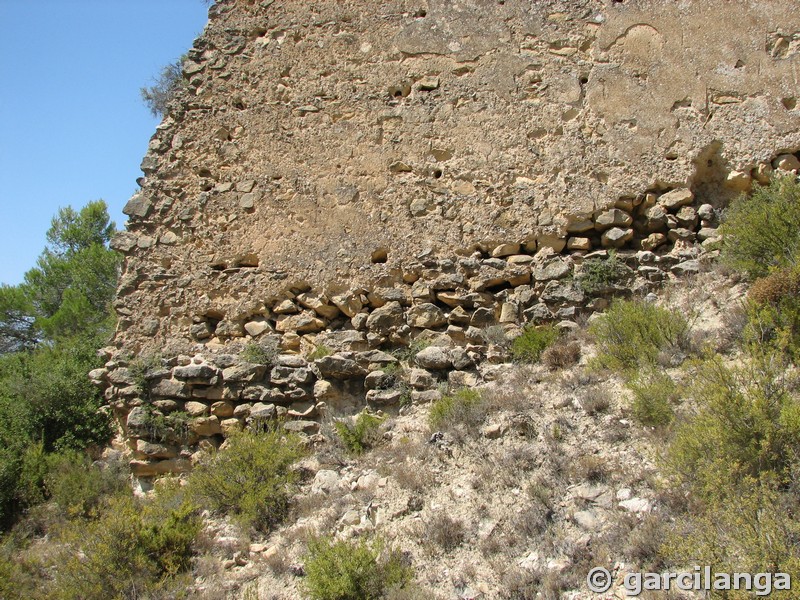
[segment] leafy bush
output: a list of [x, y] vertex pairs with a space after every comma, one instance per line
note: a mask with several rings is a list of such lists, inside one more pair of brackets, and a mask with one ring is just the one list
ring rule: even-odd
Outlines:
[[478, 390], [461, 388], [452, 393], [445, 395], [431, 405], [429, 416], [429, 423], [432, 429], [444, 428], [449, 429], [462, 425], [475, 426], [483, 422], [486, 414], [486, 403]]
[[242, 524], [263, 531], [278, 523], [286, 516], [290, 501], [298, 476], [291, 466], [304, 455], [300, 440], [296, 435], [284, 433], [279, 428], [259, 432], [243, 432], [229, 437], [225, 447], [197, 465], [189, 477], [191, 496], [198, 504], [237, 518]]
[[637, 373], [635, 378], [627, 382], [626, 387], [633, 393], [633, 400], [632, 409], [634, 417], [646, 426], [658, 427], [667, 425], [673, 420], [674, 412], [671, 405], [677, 398], [677, 386], [671, 377], [661, 369], [649, 368]]
[[581, 275], [577, 279], [578, 287], [588, 295], [599, 295], [613, 290], [615, 286], [622, 284], [629, 280], [633, 273], [617, 256], [614, 251], [610, 251], [607, 258], [595, 258], [585, 261], [582, 267]]
[[335, 430], [339, 438], [349, 452], [356, 454], [360, 454], [374, 446], [380, 439], [380, 425], [385, 419], [385, 417], [374, 414], [365, 409], [359, 413], [352, 424], [345, 421], [337, 421], [334, 425]]
[[559, 336], [559, 330], [553, 325], [544, 325], [542, 326], [529, 326], [525, 328], [521, 334], [512, 341], [511, 346], [511, 354], [513, 359], [518, 362], [533, 363], [537, 362], [546, 348], [547, 348], [557, 340]]
[[182, 66], [183, 56], [179, 59], [163, 67], [158, 77], [153, 86], [140, 88], [140, 92], [142, 99], [151, 112], [154, 117], [162, 117], [167, 114], [169, 108], [169, 104], [183, 84], [183, 73]]
[[44, 479], [44, 487], [49, 498], [68, 518], [87, 517], [99, 506], [104, 497], [112, 496], [122, 492], [127, 488], [127, 478], [122, 464], [111, 464], [101, 467], [94, 464], [85, 452], [73, 451], [66, 451], [61, 453], [49, 455], [47, 462], [48, 472]]
[[599, 349], [597, 361], [600, 366], [617, 369], [630, 369], [642, 365], [655, 363], [660, 353], [668, 349], [675, 350], [686, 347], [688, 343], [689, 325], [685, 318], [677, 312], [647, 302], [637, 301], [615, 300], [607, 311], [590, 326], [590, 333], [596, 338]]
[[741, 366], [727, 367], [719, 357], [708, 358], [693, 373], [694, 383], [689, 393], [697, 405], [697, 414], [678, 428], [675, 438], [669, 449], [667, 464], [676, 481], [695, 491], [697, 498], [706, 500], [726, 495], [746, 478], [775, 481], [782, 485], [790, 484], [792, 463], [800, 456], [800, 402], [792, 395], [781, 364], [773, 355], [763, 355]]
[[240, 359], [250, 363], [268, 365], [273, 365], [279, 353], [277, 341], [269, 338], [267, 342], [260, 343], [256, 342], [249, 342], [240, 354]]
[[168, 502], [139, 502], [129, 496], [121, 495], [112, 499], [96, 519], [72, 521], [59, 539], [64, 545], [63, 555], [59, 557], [52, 597], [65, 600], [139, 597], [142, 592], [158, 590], [169, 578], [189, 569], [192, 552], [192, 544], [201, 528], [201, 521], [194, 506], [181, 501], [175, 506], [168, 506]]
[[800, 249], [800, 184], [791, 177], [776, 177], [766, 187], [758, 187], [750, 197], [742, 196], [735, 200], [725, 213], [722, 226], [723, 238], [723, 260], [736, 269], [744, 272], [753, 277], [764, 277], [771, 269], [786, 267], [795, 263]]
[[335, 541], [327, 537], [313, 538], [309, 543], [305, 563], [306, 576], [305, 583], [306, 590], [312, 600], [378, 600], [394, 589], [403, 588], [411, 581], [413, 570], [404, 560], [400, 552], [392, 550], [385, 551], [383, 544], [379, 541], [368, 542], [364, 540], [353, 542]]
[[757, 279], [750, 288], [748, 295], [750, 301], [747, 307], [747, 324], [744, 330], [744, 341], [751, 351], [757, 352], [764, 349], [778, 350], [789, 355], [796, 360], [800, 355], [800, 267], [776, 270], [764, 277]]
[[[749, 573], [769, 572], [790, 574], [793, 583], [800, 575], [800, 546], [797, 542], [800, 537], [800, 508], [796, 494], [780, 491], [765, 482], [744, 481], [735, 497], [713, 504], [698, 512], [685, 514], [680, 517], [659, 550], [659, 554], [676, 565], [704, 564], [713, 566], [714, 571], [732, 573], [736, 572]], [[748, 600], [753, 597], [751, 592], [741, 591], [712, 592], [711, 597], [717, 600]], [[769, 597], [778, 600], [792, 600], [797, 597], [796, 591], [779, 591], [773, 590]]]
[[146, 439], [153, 441], [162, 443], [167, 442], [178, 444], [184, 443], [189, 435], [189, 423], [191, 419], [187, 412], [179, 411], [174, 412], [164, 415], [154, 409], [149, 405], [145, 405], [146, 411], [142, 424], [142, 429], [145, 435]]

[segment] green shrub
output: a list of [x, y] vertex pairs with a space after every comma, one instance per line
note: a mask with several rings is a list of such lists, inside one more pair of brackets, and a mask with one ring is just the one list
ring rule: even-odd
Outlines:
[[249, 363], [268, 365], [273, 365], [280, 351], [276, 340], [269, 338], [268, 341], [260, 343], [251, 341], [245, 347], [240, 354], [240, 359]]
[[44, 481], [45, 490], [49, 498], [67, 518], [87, 517], [96, 509], [104, 498], [123, 492], [127, 487], [126, 475], [122, 464], [111, 464], [101, 468], [93, 463], [85, 452], [67, 451], [48, 456], [47, 465], [48, 471]]
[[186, 412], [178, 411], [165, 415], [162, 414], [148, 405], [144, 405], [147, 409], [142, 425], [143, 430], [147, 439], [158, 442], [183, 443], [189, 435], [189, 422], [191, 418]]
[[743, 334], [745, 345], [752, 353], [775, 350], [786, 354], [796, 360], [800, 357], [800, 268], [794, 267], [772, 271], [769, 275], [755, 280], [748, 293], [749, 302], [746, 308], [747, 322]]
[[429, 423], [432, 429], [451, 429], [460, 425], [475, 426], [483, 422], [487, 409], [487, 404], [478, 390], [466, 388], [461, 388], [452, 393], [444, 395], [441, 399], [435, 401], [431, 406], [429, 414]]
[[525, 328], [521, 334], [512, 341], [511, 346], [511, 354], [513, 359], [518, 362], [531, 363], [537, 362], [546, 348], [547, 348], [559, 338], [559, 330], [553, 325], [544, 325], [542, 326], [529, 326]]
[[[793, 584], [800, 576], [800, 546], [797, 542], [800, 537], [800, 509], [796, 494], [780, 491], [770, 484], [747, 481], [741, 484], [735, 496], [713, 504], [701, 510], [681, 515], [659, 549], [659, 554], [675, 565], [712, 565], [712, 572], [740, 573], [789, 573]], [[750, 600], [754, 594], [743, 589], [738, 591], [712, 592], [710, 597], [716, 600]], [[769, 597], [778, 600], [792, 600], [798, 596], [796, 591], [777, 591], [773, 589]]]
[[615, 287], [628, 281], [633, 273], [617, 256], [614, 251], [610, 251], [607, 258], [596, 258], [585, 261], [582, 266], [581, 274], [577, 279], [578, 287], [588, 295], [598, 295], [612, 291]]
[[401, 554], [393, 550], [386, 551], [380, 541], [368, 542], [364, 540], [352, 542], [335, 541], [328, 537], [319, 537], [311, 540], [308, 545], [308, 553], [305, 559], [306, 578], [304, 583], [307, 592], [312, 600], [378, 600], [394, 589], [405, 587], [411, 580], [413, 573], [412, 568], [406, 564]]
[[285, 433], [276, 428], [260, 432], [243, 432], [230, 437], [225, 448], [213, 454], [195, 467], [188, 480], [191, 496], [197, 504], [236, 518], [244, 525], [265, 531], [282, 520], [287, 514], [290, 499], [299, 475], [291, 467], [304, 454], [299, 437]]
[[315, 347], [315, 348], [307, 357], [308, 361], [313, 361], [333, 354], [333, 350], [328, 347], [324, 345], [320, 345]]
[[764, 277], [774, 268], [786, 267], [795, 263], [800, 247], [800, 183], [788, 177], [775, 177], [767, 187], [758, 187], [750, 197], [741, 196], [732, 203], [725, 213], [722, 227], [723, 237], [722, 259], [736, 269], [744, 272], [753, 277]]
[[149, 400], [150, 394], [150, 386], [148, 376], [154, 371], [161, 367], [161, 354], [150, 354], [145, 356], [138, 356], [129, 363], [128, 368], [135, 382], [134, 384], [145, 399]]
[[193, 542], [201, 528], [201, 520], [192, 506], [182, 503], [176, 508], [166, 508], [158, 502], [140, 502], [127, 495], [121, 495], [112, 499], [94, 519], [87, 521], [79, 520], [71, 522], [62, 533], [59, 541], [64, 544], [64, 551], [58, 562], [52, 597], [61, 600], [78, 600], [139, 597], [142, 593], [159, 589], [167, 579], [189, 568]]
[[644, 425], [654, 427], [659, 427], [667, 425], [672, 421], [674, 414], [672, 404], [677, 398], [677, 386], [671, 377], [662, 370], [654, 368], [648, 368], [636, 374], [635, 378], [627, 382], [626, 386], [633, 394], [632, 410], [634, 417]]
[[590, 332], [596, 339], [599, 349], [597, 362], [600, 366], [616, 369], [630, 369], [642, 365], [655, 363], [661, 352], [669, 350], [676, 351], [688, 345], [689, 325], [685, 318], [677, 312], [642, 301], [614, 300], [609, 309], [591, 325]]
[[784, 365], [772, 355], [762, 355], [741, 366], [727, 367], [719, 357], [707, 358], [692, 374], [694, 382], [689, 394], [696, 405], [696, 415], [679, 426], [668, 452], [666, 464], [674, 479], [695, 492], [695, 497], [706, 500], [727, 494], [746, 478], [757, 480], [773, 480], [787, 486], [792, 479], [791, 467], [800, 455], [800, 402], [793, 396], [783, 371]]
[[385, 419], [385, 417], [374, 414], [365, 409], [359, 413], [352, 424], [346, 421], [338, 421], [334, 423], [335, 430], [340, 440], [344, 445], [347, 450], [353, 454], [360, 454], [374, 446], [380, 439], [380, 425]]

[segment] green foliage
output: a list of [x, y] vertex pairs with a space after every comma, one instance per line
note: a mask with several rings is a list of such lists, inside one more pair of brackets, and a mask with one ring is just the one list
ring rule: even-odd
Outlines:
[[41, 453], [79, 449], [105, 444], [111, 438], [111, 427], [108, 415], [100, 410], [104, 399], [87, 378], [88, 371], [102, 365], [103, 360], [96, 356], [94, 343], [89, 339], [73, 338], [51, 346], [42, 346], [31, 352], [17, 353], [0, 357], [0, 482], [0, 527], [9, 525], [14, 516], [41, 497], [41, 477], [25, 465], [44, 464], [45, 455], [33, 458]]
[[229, 438], [226, 448], [215, 453], [195, 467], [190, 476], [189, 483], [192, 496], [198, 504], [237, 518], [243, 524], [264, 531], [278, 523], [286, 516], [289, 506], [289, 501], [298, 477], [292, 466], [304, 453], [300, 440], [296, 435], [284, 433], [278, 428], [261, 432], [243, 432]]
[[659, 427], [668, 425], [675, 415], [671, 405], [677, 398], [677, 386], [671, 377], [662, 370], [650, 367], [638, 372], [634, 378], [626, 383], [626, 387], [633, 393], [632, 409], [634, 417], [646, 426]]
[[240, 354], [240, 359], [246, 362], [254, 364], [273, 365], [279, 353], [277, 341], [270, 339], [269, 341], [261, 343], [251, 341], [245, 347]]
[[142, 426], [147, 438], [153, 441], [164, 443], [165, 442], [180, 444], [184, 443], [189, 434], [189, 423], [191, 418], [186, 412], [178, 411], [164, 415], [148, 406]]
[[160, 353], [154, 353], [145, 355], [138, 355], [129, 363], [128, 368], [136, 384], [134, 384], [144, 399], [149, 401], [150, 397], [150, 387], [149, 378], [152, 373], [159, 370], [163, 366], [161, 362], [162, 358]]
[[324, 345], [319, 345], [308, 355], [307, 360], [311, 361], [328, 356], [332, 355], [334, 351]]
[[679, 427], [668, 452], [667, 465], [676, 481], [690, 488], [700, 501], [723, 497], [748, 477], [756, 481], [771, 480], [787, 486], [791, 479], [791, 467], [800, 455], [800, 402], [790, 393], [791, 385], [784, 373], [785, 365], [774, 355], [762, 355], [738, 367], [727, 367], [718, 356], [702, 362], [692, 374], [694, 383], [689, 393], [697, 405], [697, 414]]
[[747, 322], [743, 334], [746, 347], [753, 353], [776, 350], [796, 360], [800, 357], [800, 268], [794, 267], [776, 270], [764, 277], [757, 279], [750, 288], [748, 296], [750, 301], [747, 306]]
[[470, 427], [479, 425], [486, 418], [487, 404], [477, 389], [461, 388], [450, 394], [445, 395], [431, 405], [429, 416], [429, 423], [432, 429], [451, 428], [462, 425]]
[[142, 592], [157, 592], [168, 579], [189, 568], [193, 542], [202, 527], [196, 508], [186, 502], [170, 507], [157, 496], [156, 501], [143, 503], [123, 494], [112, 499], [96, 518], [88, 521], [72, 521], [63, 532], [61, 541], [66, 545], [57, 570], [51, 597], [58, 600], [74, 600], [141, 597]]
[[401, 554], [393, 550], [384, 551], [383, 544], [379, 541], [368, 542], [363, 540], [353, 542], [335, 541], [327, 537], [311, 539], [308, 545], [308, 553], [305, 559], [306, 578], [304, 583], [309, 597], [315, 600], [377, 600], [384, 597], [393, 589], [403, 588], [410, 582], [413, 575], [413, 569], [405, 563]]
[[334, 423], [334, 427], [337, 435], [347, 450], [353, 454], [360, 454], [374, 446], [380, 439], [380, 425], [386, 418], [372, 413], [365, 409], [359, 413], [352, 424], [346, 421], [341, 420]]
[[753, 277], [764, 277], [771, 269], [795, 265], [800, 248], [800, 184], [791, 177], [776, 177], [766, 187], [757, 187], [750, 197], [742, 196], [735, 200], [725, 213], [722, 227], [723, 237], [723, 260], [736, 269], [744, 272]]
[[163, 67], [158, 77], [150, 87], [144, 87], [140, 89], [141, 98], [154, 117], [161, 118], [167, 114], [169, 107], [171, 101], [184, 84], [182, 64], [184, 56], [177, 60]]
[[89, 517], [99, 506], [104, 497], [116, 495], [124, 491], [127, 485], [127, 479], [121, 465], [109, 465], [102, 468], [94, 464], [85, 452], [70, 450], [48, 455], [46, 459], [47, 472], [44, 478], [44, 491], [49, 500], [68, 518]]
[[552, 325], [544, 325], [540, 326], [529, 326], [524, 329], [522, 333], [511, 342], [511, 354], [513, 359], [518, 362], [531, 363], [537, 362], [546, 348], [547, 348], [557, 340], [559, 336], [559, 332], [556, 326]]
[[613, 290], [615, 286], [620, 285], [629, 280], [633, 273], [623, 262], [618, 259], [616, 252], [610, 251], [607, 258], [598, 258], [590, 259], [584, 262], [580, 276], [577, 280], [578, 286], [588, 295], [599, 295]]
[[78, 212], [70, 207], [60, 209], [47, 233], [49, 245], [40, 256], [35, 267], [27, 272], [21, 288], [32, 307], [35, 327], [51, 339], [74, 336], [76, 332], [97, 335], [98, 331], [110, 331], [110, 302], [114, 295], [121, 256], [107, 247], [115, 226], [109, 219], [106, 205], [102, 200], [88, 204]]
[[637, 301], [615, 300], [607, 311], [590, 326], [590, 333], [596, 338], [599, 349], [597, 361], [601, 366], [614, 369], [631, 369], [643, 365], [655, 363], [661, 351], [676, 351], [686, 347], [688, 343], [689, 325], [685, 318], [677, 312], [647, 302]]
[[28, 297], [20, 286], [10, 286], [0, 283], [0, 355], [11, 352], [26, 350], [32, 348], [38, 340], [37, 332], [34, 327], [33, 308]]
[[[800, 575], [800, 516], [797, 496], [792, 493], [781, 492], [772, 485], [746, 480], [740, 484], [735, 497], [722, 502], [715, 503], [696, 514], [686, 514], [681, 516], [660, 549], [662, 556], [676, 565], [710, 565], [713, 572], [772, 573], [789, 573], [794, 583]], [[742, 591], [712, 592], [710, 597], [720, 600], [749, 600], [753, 593]], [[769, 598], [788, 600], [796, 599], [796, 591], [773, 591]]]
[[25, 282], [18, 286], [0, 286], [0, 353], [32, 348], [35, 344], [43, 339], [51, 341], [69, 337], [89, 335], [99, 337], [111, 331], [111, 300], [115, 292], [120, 256], [106, 247], [115, 227], [109, 219], [106, 206], [103, 200], [89, 203], [78, 212], [70, 207], [60, 209], [47, 233], [48, 245], [37, 260], [37, 266], [25, 273]]

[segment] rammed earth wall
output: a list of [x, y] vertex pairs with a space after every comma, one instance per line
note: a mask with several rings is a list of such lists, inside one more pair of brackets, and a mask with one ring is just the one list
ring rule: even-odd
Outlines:
[[[312, 373], [286, 375], [257, 372], [245, 383], [224, 376], [245, 344], [273, 338], [288, 362], [322, 345], [341, 352], [375, 352], [405, 346], [422, 335], [445, 336], [477, 366], [492, 354], [475, 332], [498, 324], [510, 330], [531, 321], [570, 320], [603, 305], [604, 298], [586, 298], [573, 281], [591, 253], [615, 248], [637, 273], [641, 291], [667, 277], [697, 268], [694, 253], [715, 234], [717, 210], [734, 196], [768, 179], [773, 170], [790, 171], [800, 168], [800, 108], [796, 105], [800, 59], [800, 13], [792, 0], [768, 2], [565, 1], [275, 1], [221, 0], [210, 8], [209, 23], [184, 60], [184, 84], [152, 139], [142, 165], [141, 189], [124, 208], [130, 222], [112, 244], [126, 256], [116, 305], [119, 321], [108, 369], [97, 377], [124, 420], [138, 403], [173, 401], [156, 409], [189, 413], [185, 401], [206, 403], [194, 408], [211, 438], [251, 417], [212, 407], [259, 402], [309, 417], [323, 394], [315, 384], [332, 378], [306, 366], [276, 365]], [[130, 360], [159, 354], [166, 362], [153, 383], [173, 393], [146, 397], [124, 372]], [[180, 462], [180, 451], [145, 447], [138, 455]], [[208, 364], [207, 379], [180, 378], [174, 369]], [[373, 366], [370, 357], [354, 356], [359, 378]]]

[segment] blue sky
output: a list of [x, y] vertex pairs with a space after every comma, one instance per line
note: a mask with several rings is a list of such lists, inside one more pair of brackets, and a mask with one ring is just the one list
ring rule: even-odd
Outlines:
[[206, 23], [208, 7], [203, 0], [0, 0], [0, 283], [18, 284], [44, 247], [51, 218], [60, 206], [80, 207], [91, 200], [104, 199], [119, 229], [126, 221], [120, 210], [137, 188], [135, 179], [142, 175], [138, 167], [158, 122], [140, 100], [139, 88], [151, 84], [163, 66], [187, 51]]

